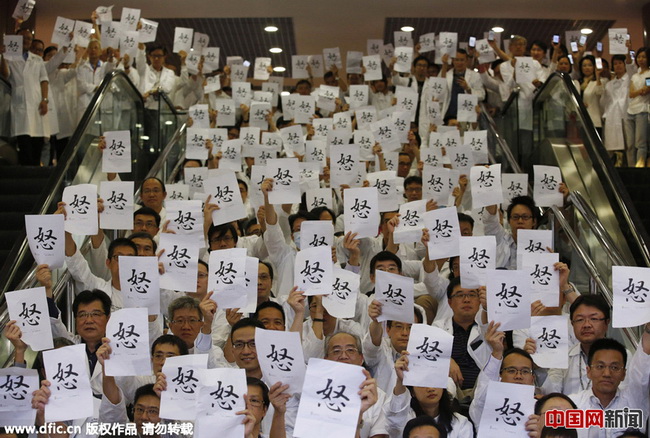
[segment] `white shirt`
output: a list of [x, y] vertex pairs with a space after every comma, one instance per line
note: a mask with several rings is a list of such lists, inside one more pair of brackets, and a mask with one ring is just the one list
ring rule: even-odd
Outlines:
[[6, 60], [10, 71], [8, 79], [12, 87], [11, 94], [11, 136], [27, 135], [33, 137], [50, 137], [49, 115], [42, 116], [39, 113], [39, 106], [42, 99], [40, 82], [50, 82], [42, 58], [27, 51], [27, 61], [22, 56], [18, 59]]

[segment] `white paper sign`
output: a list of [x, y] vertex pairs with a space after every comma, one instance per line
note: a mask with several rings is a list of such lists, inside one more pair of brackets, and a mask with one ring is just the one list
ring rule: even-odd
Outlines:
[[299, 169], [298, 160], [294, 158], [286, 158], [284, 159], [269, 159], [267, 162], [267, 171], [268, 177], [274, 179], [273, 190], [269, 192], [269, 202], [272, 204], [300, 203]]
[[535, 316], [531, 318], [530, 337], [536, 341], [536, 351], [532, 356], [536, 365], [543, 368], [560, 368], [564, 369], [568, 368], [568, 352], [569, 348], [568, 315], [547, 315], [545, 316]]
[[[160, 314], [160, 277], [157, 257], [129, 256], [119, 256], [119, 272], [121, 291], [124, 298], [124, 307], [131, 308], [147, 308], [149, 315], [156, 315]], [[134, 375], [144, 375], [142, 374], [131, 374]]]
[[19, 0], [17, 3], [11, 18], [14, 18], [20, 20], [23, 22], [27, 21], [31, 14], [35, 5], [35, 0]]
[[503, 202], [506, 207], [510, 204], [511, 200], [515, 197], [528, 195], [528, 174], [522, 174], [502, 173]]
[[450, 170], [443, 167], [434, 167], [425, 163], [423, 170], [423, 199], [431, 199], [438, 203], [439, 206], [446, 205], [451, 193], [449, 186]]
[[372, 55], [379, 55], [383, 46], [383, 40], [381, 39], [368, 39], [367, 42], [367, 53], [369, 56]]
[[227, 126], [227, 127], [235, 125], [236, 117], [236, 112], [235, 101], [232, 99], [219, 99], [218, 104], [216, 108], [217, 112], [217, 126]]
[[51, 44], [56, 44], [62, 46], [66, 46], [70, 40], [69, 34], [74, 30], [75, 21], [73, 20], [62, 17], [57, 17], [54, 27], [51, 39]]
[[103, 151], [102, 160], [102, 171], [106, 173], [117, 172], [131, 172], [131, 133], [128, 129], [124, 131], [109, 131], [105, 132], [106, 149]]
[[307, 295], [326, 295], [332, 293], [332, 272], [333, 268], [331, 246], [306, 247], [298, 252], [295, 259], [294, 272], [294, 284]]
[[559, 285], [559, 272], [555, 270], [554, 266], [559, 260], [559, 253], [524, 253], [522, 259], [522, 267], [529, 279], [530, 283], [531, 302], [539, 300], [547, 307], [555, 307], [559, 305]]
[[153, 372], [149, 350], [148, 314], [146, 308], [125, 308], [112, 313], [106, 328], [106, 336], [110, 341], [111, 353], [110, 358], [104, 362], [104, 371], [107, 376], [132, 376], [149, 375]]
[[478, 164], [489, 164], [488, 151], [487, 130], [480, 130], [478, 131], [466, 131], [463, 138], [464, 145], [472, 147], [474, 162]]
[[49, 320], [49, 314], [45, 288], [42, 287], [5, 293], [10, 320], [16, 320], [16, 325], [21, 331], [21, 339], [34, 351], [40, 351], [53, 348], [52, 332]]
[[243, 416], [236, 414], [246, 408], [244, 396], [247, 392], [246, 377], [245, 370], [241, 369], [218, 368], [216, 369], [204, 369], [198, 370], [201, 385], [199, 390], [198, 401], [196, 405], [197, 413], [194, 423], [194, 438], [208, 438], [214, 436], [215, 431], [219, 431], [219, 436], [225, 438], [244, 436]]
[[38, 265], [43, 264], [47, 264], [50, 269], [57, 269], [63, 266], [65, 251], [65, 242], [64, 217], [61, 213], [57, 215], [25, 215], [25, 220], [26, 232], [31, 253]]
[[503, 194], [501, 180], [501, 164], [496, 164], [491, 166], [473, 166], [470, 171], [470, 183], [472, 199], [472, 207], [475, 209], [487, 206], [501, 204], [503, 200]]
[[351, 232], [358, 234], [356, 238], [371, 237], [377, 236], [380, 219], [379, 213], [379, 197], [378, 190], [374, 187], [368, 187], [366, 188], [353, 188], [345, 189], [344, 194], [344, 211], [345, 233]]
[[369, 87], [366, 85], [350, 85], [350, 99], [349, 103], [351, 109], [356, 109], [368, 105], [369, 95]]
[[156, 39], [158, 23], [147, 19], [141, 18], [140, 23], [142, 24], [141, 29], [138, 30], [139, 34], [140, 42], [143, 43], [154, 42]]
[[278, 382], [290, 385], [285, 393], [290, 394], [301, 393], [305, 376], [306, 368], [300, 336], [300, 334], [295, 332], [281, 332], [256, 328], [255, 332], [255, 340], [257, 351], [257, 355], [264, 380], [270, 387]]
[[422, 237], [422, 230], [425, 226], [424, 221], [424, 216], [426, 212], [426, 207], [427, 199], [423, 200], [408, 202], [401, 205], [399, 209], [400, 219], [398, 225], [393, 232], [394, 243], [406, 243], [419, 242]]
[[212, 211], [212, 221], [215, 226], [244, 218], [247, 214], [241, 196], [235, 173], [231, 171], [225, 171], [215, 177], [208, 179], [205, 184], [205, 192], [212, 196], [210, 202], [218, 205], [219, 209]]
[[413, 278], [378, 270], [375, 273], [375, 299], [382, 304], [382, 313], [376, 320], [380, 322], [389, 320], [410, 323], [414, 323], [414, 282]]
[[520, 84], [531, 84], [536, 78], [536, 71], [533, 58], [531, 57], [516, 57], [515, 70], [516, 82]]
[[[39, 380], [38, 371], [34, 369], [16, 367], [0, 368], [0, 420], [5, 425], [32, 425], [36, 414], [36, 410], [31, 408], [32, 393], [40, 388]], [[32, 424], [22, 422], [27, 417], [31, 417]]]
[[76, 20], [75, 25], [73, 43], [82, 47], [87, 47], [90, 41], [90, 37], [92, 33], [93, 25], [84, 21]]
[[360, 276], [351, 271], [334, 266], [333, 277], [332, 293], [323, 297], [323, 306], [331, 316], [338, 318], [354, 318], [357, 299], [359, 293], [360, 283]]
[[22, 58], [23, 54], [23, 39], [22, 35], [5, 35], [3, 39], [3, 43], [5, 47], [4, 58], [8, 60], [17, 60]]
[[394, 51], [394, 56], [396, 60], [394, 67], [395, 71], [400, 72], [410, 72], [413, 55], [413, 47], [396, 47]]
[[62, 200], [65, 204], [66, 217], [65, 224], [65, 231], [75, 234], [82, 235], [94, 235], [98, 233], [97, 188], [94, 184], [80, 184], [73, 186], [68, 186], [63, 190]]
[[440, 32], [439, 37], [439, 41], [438, 50], [435, 54], [442, 57], [445, 53], [451, 57], [456, 56], [457, 47], [458, 43], [458, 34], [454, 32]]
[[563, 195], [559, 191], [559, 185], [562, 181], [562, 178], [560, 168], [555, 166], [550, 166], [534, 165], [534, 199], [539, 207], [549, 207], [554, 205], [559, 206], [563, 206]]
[[192, 43], [193, 52], [200, 56], [205, 48], [209, 45], [210, 39], [209, 35], [202, 33], [198, 32], [194, 32], [193, 37], [193, 45]]
[[353, 437], [356, 431], [361, 405], [361, 400], [358, 394], [360, 386], [364, 382], [365, 377], [360, 366], [320, 359], [311, 358], [307, 368], [295, 425], [294, 436], [308, 437], [313, 435], [316, 430], [327, 430], [327, 436], [346, 437]]
[[122, 31], [120, 35], [119, 45], [121, 56], [128, 55], [132, 60], [136, 55], [138, 50], [139, 34], [137, 31]]
[[[302, 221], [300, 229], [300, 235], [301, 249], [312, 247], [327, 246], [332, 247], [334, 244], [334, 227], [331, 221], [325, 220], [311, 220], [307, 221]], [[322, 189], [326, 191], [331, 189]]]
[[379, 212], [394, 211], [398, 201], [397, 194], [397, 187], [396, 172], [394, 171], [388, 170], [386, 171], [374, 172], [367, 175], [367, 179], [369, 182], [371, 187], [375, 187], [377, 189], [379, 198]]
[[184, 180], [186, 184], [190, 187], [190, 194], [197, 192], [204, 192], [204, 184], [208, 177], [208, 168], [204, 167], [193, 168], [191, 167], [185, 167], [184, 170]]
[[165, 272], [160, 277], [160, 287], [166, 289], [188, 292], [196, 292], [196, 288], [198, 268], [199, 247], [188, 240], [185, 236], [166, 233], [161, 233], [158, 250], [164, 250], [163, 254], [160, 259], [164, 266]]
[[250, 82], [232, 82], [232, 95], [235, 102], [239, 107], [242, 103], [243, 105], [250, 106], [251, 101], [252, 97], [251, 84]]
[[526, 329], [530, 327], [531, 321], [530, 306], [531, 300], [529, 289], [529, 281], [524, 272], [515, 270], [494, 270], [487, 275], [486, 296], [487, 300], [488, 320], [501, 323], [499, 330], [502, 331], [522, 329]]
[[219, 307], [224, 309], [241, 308], [247, 304], [247, 296], [245, 292], [246, 286], [246, 248], [233, 248], [231, 249], [214, 250], [210, 252], [208, 290], [215, 293], [213, 297]]
[[435, 50], [435, 33], [428, 33], [426, 34], [420, 35], [419, 40], [420, 47], [419, 52], [422, 53], [430, 52]]
[[309, 55], [308, 62], [311, 67], [313, 77], [320, 77], [324, 76], [324, 63], [322, 55]]
[[259, 259], [255, 257], [248, 257], [247, 255], [245, 266], [245, 283], [246, 305], [239, 310], [239, 313], [245, 314], [254, 313], [257, 307], [257, 287], [259, 264]]
[[473, 123], [477, 122], [477, 115], [476, 108], [478, 105], [478, 96], [471, 94], [458, 94], [457, 113], [457, 120], [460, 122], [469, 122]]
[[618, 266], [612, 266], [612, 273], [613, 304], [612, 313], [612, 326], [616, 328], [623, 327], [635, 327], [646, 323], [650, 321], [650, 301], [649, 296], [650, 286], [650, 268]]
[[307, 70], [308, 62], [308, 56], [304, 55], [292, 55], [292, 78], [297, 79], [306, 79], [310, 76]]
[[[165, 202], [165, 207], [167, 214], [167, 218], [169, 221], [168, 230], [172, 230], [179, 235], [184, 235], [193, 240], [202, 248], [205, 244], [203, 225], [203, 217], [202, 202], [198, 200], [169, 200]], [[167, 189], [169, 194], [169, 185]]]
[[479, 56], [479, 63], [483, 64], [490, 63], [496, 60], [496, 55], [494, 52], [487, 39], [480, 39], [476, 41], [476, 50]]
[[162, 371], [166, 375], [167, 385], [166, 391], [162, 391], [160, 403], [160, 418], [178, 420], [194, 420], [197, 415], [197, 403], [200, 386], [200, 381], [199, 379], [201, 370], [207, 370], [208, 354], [191, 354], [189, 355], [170, 357], [166, 359]]
[[371, 55], [362, 57], [362, 63], [366, 70], [364, 74], [364, 81], [373, 81], [382, 79], [381, 58], [379, 54], [375, 54]]
[[360, 163], [359, 148], [354, 145], [346, 144], [341, 145], [332, 145], [330, 148], [330, 186], [334, 189], [343, 185], [354, 186], [356, 180]]
[[521, 229], [517, 231], [517, 259], [518, 269], [521, 269], [522, 254], [526, 253], [546, 253], [548, 248], [553, 249], [553, 234], [552, 230], [529, 230]]
[[141, 12], [140, 9], [126, 8], [122, 8], [121, 20], [120, 21], [121, 27], [123, 31], [135, 31], [140, 17]]
[[424, 225], [428, 230], [430, 239], [428, 245], [429, 256], [430, 260], [435, 260], [459, 255], [460, 251], [460, 238], [461, 236], [457, 210], [455, 206], [450, 207], [440, 208], [424, 213]]
[[535, 385], [528, 385], [490, 381], [478, 431], [478, 438], [492, 438], [496, 436], [503, 437], [522, 438], [528, 436], [525, 426], [527, 419], [534, 411], [535, 400], [534, 395]]
[[628, 32], [627, 28], [613, 28], [608, 29], [609, 49], [609, 53], [612, 55], [619, 54], [628, 55], [628, 49], [626, 46]]
[[323, 57], [325, 65], [325, 70], [330, 70], [331, 66], [334, 65], [341, 70], [342, 64], [340, 52], [339, 47], [333, 48], [327, 48], [323, 49]]
[[101, 23], [110, 22], [113, 20], [112, 11], [113, 5], [109, 6], [100, 6], [96, 8], [95, 12], [97, 13], [98, 19]]
[[174, 30], [174, 34], [173, 53], [179, 53], [181, 50], [189, 54], [193, 40], [193, 29], [180, 27], [176, 27]]
[[446, 149], [447, 154], [451, 163], [452, 169], [460, 171], [460, 174], [464, 174], [467, 175], [470, 171], [474, 163], [473, 156], [473, 152], [471, 146], [459, 146]]
[[45, 422], [65, 421], [93, 416], [93, 396], [90, 383], [85, 343], [75, 345], [49, 350], [43, 352], [43, 361], [46, 375], [51, 383], [49, 387], [50, 395], [49, 400], [45, 408]]
[[404, 372], [404, 385], [434, 388], [447, 388], [453, 341], [453, 336], [440, 328], [424, 324], [412, 324], [407, 349], [409, 353], [409, 370]]
[[134, 181], [101, 181], [99, 193], [104, 202], [104, 209], [100, 216], [100, 225], [102, 229], [121, 230], [133, 230], [134, 197]]
[[496, 268], [496, 240], [494, 236], [475, 236], [469, 237], [461, 236], [460, 241], [460, 259], [461, 287], [469, 289], [474, 289], [487, 284], [487, 274]]

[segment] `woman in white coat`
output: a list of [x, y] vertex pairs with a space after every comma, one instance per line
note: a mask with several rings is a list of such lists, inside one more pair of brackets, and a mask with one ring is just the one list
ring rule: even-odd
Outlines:
[[16, 137], [20, 164], [36, 166], [40, 165], [40, 157], [45, 137], [50, 137], [49, 119], [47, 115], [48, 109], [48, 78], [44, 63], [41, 57], [29, 52], [33, 39], [30, 29], [20, 29], [17, 34], [23, 36], [23, 56], [17, 59], [6, 60], [3, 55], [0, 61], [0, 72], [10, 83], [12, 87], [11, 112], [11, 134]]
[[[612, 65], [614, 72], [612, 79], [605, 85], [605, 90], [601, 100], [601, 106], [603, 110], [604, 128], [604, 145], [611, 155], [616, 156], [616, 165], [621, 166], [623, 160], [622, 153], [625, 149], [624, 128], [624, 121], [626, 117], [629, 98], [629, 88], [630, 78], [634, 71], [628, 72], [626, 65], [626, 55], [614, 55], [612, 59]], [[636, 151], [629, 147], [627, 157], [628, 165], [635, 164], [635, 159]], [[630, 57], [628, 66], [633, 66]]]
[[580, 86], [579, 91], [582, 97], [583, 102], [596, 129], [602, 139], [602, 113], [600, 105], [600, 99], [604, 91], [604, 86], [607, 80], [600, 77], [602, 69], [596, 69], [596, 65], [595, 58], [590, 55], [582, 57], [579, 63], [579, 80]]

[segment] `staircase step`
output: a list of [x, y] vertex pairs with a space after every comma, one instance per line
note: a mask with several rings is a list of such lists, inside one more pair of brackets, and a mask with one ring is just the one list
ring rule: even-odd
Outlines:
[[6, 194], [8, 195], [13, 194], [17, 195], [22, 194], [33, 194], [37, 195], [43, 192], [44, 189], [47, 185], [48, 179], [39, 179], [29, 178], [19, 179], [15, 179], [4, 179], [0, 180], [0, 194]]
[[35, 166], [2, 166], [0, 169], [0, 180], [9, 179], [17, 179], [28, 178], [45, 179], [49, 178], [55, 168]]
[[0, 223], [3, 230], [20, 230], [24, 229], [25, 225], [24, 217], [24, 213], [8, 212], [0, 212]]
[[41, 195], [40, 194], [28, 195], [14, 195], [0, 194], [0, 212], [18, 212], [22, 214], [29, 214], [34, 208]]

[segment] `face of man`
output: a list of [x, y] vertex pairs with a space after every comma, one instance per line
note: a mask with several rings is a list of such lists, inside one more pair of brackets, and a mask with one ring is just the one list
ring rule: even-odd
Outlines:
[[[375, 265], [375, 271], [383, 271], [395, 274], [400, 274], [399, 268], [396, 262], [391, 260], [387, 260], [383, 261], [377, 261]], [[370, 275], [371, 282], [374, 283], [375, 281], [375, 272]]]
[[277, 309], [272, 307], [268, 307], [263, 309], [258, 312], [258, 319], [260, 320], [267, 330], [285, 331], [285, 324], [284, 319], [282, 313]]
[[414, 428], [410, 432], [408, 438], [439, 438], [440, 434], [438, 430], [433, 426], [429, 425], [425, 425]]
[[264, 405], [263, 392], [259, 386], [255, 385], [249, 385], [247, 391], [247, 399], [248, 399], [246, 408], [251, 411], [252, 415], [256, 418], [256, 425], [260, 424], [266, 414], [267, 409]]
[[100, 342], [106, 331], [106, 327], [109, 317], [105, 313], [102, 303], [99, 299], [90, 303], [79, 305], [75, 319], [77, 332], [87, 344], [93, 346]]
[[534, 375], [532, 372], [532, 364], [530, 360], [519, 354], [514, 353], [508, 355], [503, 361], [500, 375], [501, 375], [501, 382], [521, 384], [532, 385], [534, 384]]
[[248, 191], [246, 185], [239, 183], [238, 185], [242, 199], [242, 202], [246, 202], [247, 198]]
[[419, 81], [423, 81], [427, 78], [428, 72], [428, 68], [429, 64], [425, 61], [424, 60], [420, 60], [415, 64], [414, 69], [414, 76], [415, 74], [417, 80]]
[[517, 231], [521, 229], [534, 229], [537, 223], [530, 208], [522, 204], [518, 204], [513, 207], [510, 214], [508, 219], [512, 232], [513, 237], [516, 241], [517, 237]]
[[422, 200], [422, 185], [414, 182], [409, 184], [405, 187], [405, 191], [406, 197], [409, 202], [413, 201]]
[[251, 224], [246, 230], [246, 234], [247, 236], [252, 235], [262, 236], [262, 230], [260, 225], [258, 224]]
[[119, 278], [119, 258], [122, 256], [135, 256], [137, 255], [133, 249], [129, 246], [119, 246], [115, 248], [114, 247], [113, 256], [106, 260], [106, 264], [111, 274], [112, 278]]
[[388, 222], [399, 213], [395, 212], [386, 212], [388, 213], [384, 213], [381, 217], [381, 231], [384, 237], [387, 238], [389, 237]]
[[473, 228], [471, 223], [464, 221], [459, 222], [459, 223], [461, 234], [461, 236], [473, 236]]
[[101, 47], [98, 41], [91, 41], [88, 45], [86, 54], [87, 53], [89, 61], [94, 64], [99, 60], [101, 53]]
[[574, 329], [574, 333], [577, 339], [583, 344], [590, 345], [595, 341], [605, 337], [607, 332], [609, 321], [605, 319], [604, 313], [595, 307], [585, 305], [581, 305], [576, 308], [572, 318], [572, 324]]
[[208, 274], [208, 269], [204, 264], [198, 263], [197, 284], [197, 294], [202, 298], [207, 294], [208, 280], [209, 272]]
[[397, 175], [400, 177], [404, 178], [409, 175], [408, 174], [411, 168], [411, 160], [409, 156], [407, 155], [399, 155], [398, 158], [398, 166]]
[[159, 228], [156, 224], [155, 216], [140, 214], [134, 215], [134, 226], [133, 233], [141, 232], [145, 232], [152, 236], [152, 237], [158, 234]]
[[182, 339], [190, 349], [194, 346], [194, 342], [202, 326], [201, 316], [198, 309], [190, 308], [182, 308], [174, 311], [170, 325], [172, 333]]
[[36, 55], [42, 57], [44, 52], [44, 47], [43, 43], [39, 41], [39, 42], [33, 41], [30, 47], [30, 52], [31, 52]]
[[512, 39], [509, 48], [510, 51], [513, 56], [524, 56], [526, 48], [526, 42], [525, 40], [520, 38], [520, 39]]
[[137, 254], [139, 256], [155, 256], [153, 243], [151, 239], [145, 238], [134, 238], [130, 240], [135, 244], [138, 249]]
[[463, 53], [456, 53], [456, 55], [453, 59], [452, 61], [455, 74], [456, 73], [464, 73], [467, 68], [467, 55]]
[[467, 289], [461, 288], [459, 284], [454, 289], [448, 302], [453, 311], [453, 318], [457, 321], [468, 321], [473, 320], [480, 306], [479, 294], [477, 290], [473, 289]]
[[350, 85], [359, 85], [363, 84], [363, 77], [361, 74], [353, 73], [352, 74], [348, 74], [348, 81]]
[[148, 179], [143, 183], [142, 188], [142, 201], [145, 206], [150, 208], [159, 213], [162, 209], [163, 205], [163, 202], [166, 197], [166, 192], [163, 191], [163, 188], [159, 181], [155, 179]]
[[235, 361], [239, 368], [244, 369], [248, 375], [252, 372], [256, 372], [260, 369], [255, 346], [255, 327], [242, 327], [232, 334], [232, 347]]
[[160, 423], [161, 420], [159, 414], [160, 400], [158, 397], [151, 395], [145, 395], [140, 397], [139, 397], [134, 406], [134, 421], [141, 436], [144, 435], [143, 423]]
[[303, 82], [296, 87], [296, 92], [297, 94], [305, 96], [310, 95], [311, 91], [311, 88], [308, 83]]
[[339, 333], [331, 338], [327, 349], [325, 359], [345, 363], [356, 365], [363, 365], [363, 354], [359, 352], [355, 338], [347, 333]]
[[615, 394], [620, 384], [624, 379], [626, 374], [625, 365], [622, 354], [616, 350], [599, 350], [593, 356], [591, 365], [587, 367], [587, 375], [592, 382], [592, 387], [595, 395], [610, 395]]
[[232, 232], [232, 230], [228, 230], [220, 236], [216, 233], [212, 234], [212, 236], [209, 242], [211, 250], [215, 250], [230, 249], [235, 248], [235, 237]]
[[33, 41], [33, 37], [32, 32], [26, 29], [24, 29], [17, 33], [23, 37], [23, 51], [26, 51], [30, 49]]
[[392, 345], [395, 350], [400, 353], [406, 350], [412, 325], [413, 324], [391, 321], [391, 326], [387, 328], [387, 333]]
[[148, 57], [152, 67], [154, 70], [159, 71], [161, 70], [163, 66], [165, 61], [165, 56], [166, 58], [164, 51], [160, 49], [157, 49], [150, 53]]
[[161, 371], [167, 358], [172, 357], [180, 356], [180, 352], [179, 347], [173, 344], [162, 344], [158, 344], [154, 349], [152, 357], [152, 360], [154, 375]]
[[268, 300], [271, 292], [272, 280], [269, 269], [267, 266], [262, 263], [259, 263], [258, 268], [258, 280], [257, 284], [258, 300], [258, 304]]

